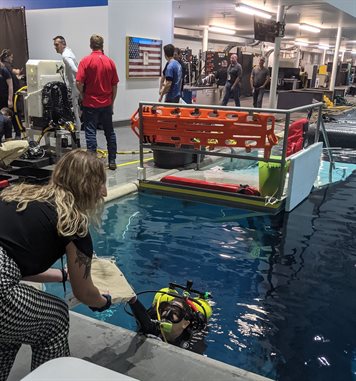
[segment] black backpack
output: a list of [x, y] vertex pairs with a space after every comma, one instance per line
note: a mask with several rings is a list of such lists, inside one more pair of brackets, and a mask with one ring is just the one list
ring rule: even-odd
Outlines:
[[42, 90], [42, 94], [43, 116], [48, 119], [48, 122], [52, 121], [56, 124], [58, 124], [59, 120], [66, 122], [70, 121], [74, 122], [74, 117], [73, 113], [71, 109], [71, 101], [69, 92], [65, 83], [57, 81], [53, 81], [46, 84]]

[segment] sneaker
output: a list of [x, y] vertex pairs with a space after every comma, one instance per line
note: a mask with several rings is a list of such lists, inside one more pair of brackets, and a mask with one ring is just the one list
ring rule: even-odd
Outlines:
[[112, 170], [116, 170], [117, 168], [117, 166], [115, 162], [110, 162], [109, 165], [109, 169]]

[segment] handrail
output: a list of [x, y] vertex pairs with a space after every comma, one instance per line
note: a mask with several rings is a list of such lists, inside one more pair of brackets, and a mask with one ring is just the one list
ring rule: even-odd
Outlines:
[[[191, 108], [181, 107], [172, 107], [168, 105], [163, 105], [159, 106], [142, 106], [142, 116], [144, 123], [143, 139], [144, 143], [168, 143], [180, 148], [184, 144], [198, 149], [202, 146], [209, 147], [210, 150], [216, 147], [243, 148], [248, 152], [253, 148], [264, 148], [264, 158], [269, 159], [272, 147], [278, 143], [278, 140], [274, 133], [275, 118], [273, 115], [264, 113], [256, 113], [253, 118], [246, 112], [224, 110], [213, 108], [196, 108], [191, 112]], [[139, 116], [137, 111], [131, 118], [131, 127], [135, 134], [139, 137]]]
[[139, 107], [144, 105], [147, 106], [163, 106], [161, 105], [174, 107], [195, 108], [199, 108], [203, 109], [205, 108], [225, 110], [244, 111], [256, 113], [260, 112], [263, 113], [271, 113], [280, 114], [293, 113], [323, 106], [323, 102], [319, 102], [297, 107], [292, 109], [276, 109], [264, 108], [242, 107], [234, 107], [230, 106], [210, 105], [192, 104], [170, 103], [152, 102], [140, 101], [139, 103]]
[[[255, 157], [254, 160], [280, 163], [280, 180], [277, 192], [275, 196], [278, 200], [282, 198], [285, 180], [285, 176], [284, 176], [287, 157], [286, 157], [288, 137], [289, 127], [292, 113], [315, 109], [318, 108], [318, 115], [317, 130], [319, 129], [321, 122], [322, 110], [323, 102], [314, 103], [290, 109], [276, 109], [264, 108], [238, 107], [208, 105], [192, 104], [168, 103], [139, 101], [138, 117], [139, 119], [137, 128], [140, 141], [140, 168], [143, 168], [144, 164], [143, 159], [143, 148], [148, 146], [152, 147], [153, 146], [145, 141], [143, 119], [143, 106], [163, 106], [172, 108], [187, 109], [201, 109], [220, 110], [220, 112], [224, 112], [228, 111], [237, 113], [244, 112], [252, 113], [257, 116], [259, 113], [284, 114], [285, 116], [284, 131], [284, 137], [282, 153], [280, 159], [271, 159], [263, 157]], [[240, 157], [240, 158], [253, 159], [249, 155], [224, 154], [220, 152], [211, 152], [207, 151], [203, 153], [207, 155], [217, 156]], [[157, 149], [162, 150], [181, 152], [187, 152], [187, 149], [183, 149], [174, 147], [157, 147]], [[202, 153], [201, 149], [196, 149], [193, 151], [198, 154]]]

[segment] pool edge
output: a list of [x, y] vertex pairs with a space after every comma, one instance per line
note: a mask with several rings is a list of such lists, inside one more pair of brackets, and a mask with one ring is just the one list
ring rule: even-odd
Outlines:
[[[223, 381], [273, 381], [270, 379], [221, 362], [160, 341], [143, 336], [129, 330], [100, 321], [74, 312], [70, 312], [70, 328], [69, 341], [72, 357], [78, 357], [104, 367], [138, 379], [142, 381], [165, 381], [180, 378], [184, 370], [184, 379], [190, 379], [196, 381], [216, 380]], [[26, 348], [22, 348], [17, 359], [8, 381], [17, 381], [28, 374], [30, 366], [30, 351], [28, 345]]]

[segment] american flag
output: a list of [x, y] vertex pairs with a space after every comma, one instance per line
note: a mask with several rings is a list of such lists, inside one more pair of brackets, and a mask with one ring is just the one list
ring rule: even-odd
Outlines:
[[162, 41], [158, 40], [147, 39], [132, 37], [128, 37], [128, 65], [127, 76], [128, 78], [157, 77], [161, 76]]

